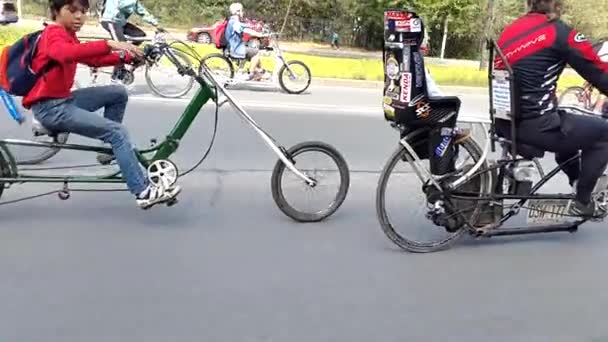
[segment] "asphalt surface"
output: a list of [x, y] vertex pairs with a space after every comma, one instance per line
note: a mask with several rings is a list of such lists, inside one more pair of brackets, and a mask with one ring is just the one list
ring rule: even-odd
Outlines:
[[[606, 224], [588, 224], [578, 233], [474, 241], [468, 238], [443, 252], [418, 256], [401, 251], [383, 235], [375, 214], [375, 191], [379, 173], [397, 143], [397, 135], [384, 120], [380, 108], [381, 98], [376, 90], [312, 87], [309, 94], [294, 96], [271, 92], [237, 91], [233, 92], [265, 130], [287, 147], [307, 140], [321, 140], [334, 146], [345, 156], [351, 171], [351, 185], [347, 199], [337, 213], [322, 224], [296, 224], [278, 210], [270, 194], [270, 175], [277, 157], [231, 108], [221, 109], [218, 137], [212, 152], [200, 170], [179, 181], [184, 188], [178, 206], [141, 211], [127, 193], [76, 193], [65, 203], [52, 196], [0, 208], [0, 304], [0, 341], [19, 341], [366, 341], [608, 341], [608, 328], [604, 321], [607, 301], [603, 260], [608, 257]], [[125, 122], [138, 147], [147, 146], [151, 137], [163, 137], [185, 106], [185, 102], [155, 99], [141, 91], [132, 97]], [[186, 137], [174, 161], [184, 169], [198, 160], [209, 143], [213, 108], [204, 109]], [[464, 95], [462, 113], [483, 118], [488, 106], [482, 95]], [[9, 200], [57, 188], [57, 186], [26, 184], [7, 189], [2, 199]], [[48, 165], [94, 162], [94, 155], [60, 152]], [[3, 116], [0, 121], [2, 135], [16, 138], [29, 137], [29, 132]], [[419, 206], [412, 188], [404, 188], [399, 206], [406, 213]], [[407, 225], [434, 230], [422, 216], [408, 218]], [[561, 177], [549, 189], [564, 190]], [[553, 165], [549, 155], [544, 165]], [[72, 142], [84, 141], [74, 136]]]

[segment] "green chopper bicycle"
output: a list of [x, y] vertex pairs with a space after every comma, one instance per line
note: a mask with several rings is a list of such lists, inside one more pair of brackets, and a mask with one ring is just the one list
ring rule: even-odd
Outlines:
[[[149, 180], [159, 186], [169, 186], [201, 165], [211, 150], [217, 132], [218, 112], [220, 107], [229, 102], [245, 120], [262, 138], [279, 157], [272, 174], [271, 181], [272, 196], [281, 211], [290, 218], [300, 222], [319, 222], [334, 214], [345, 200], [350, 183], [348, 166], [341, 154], [334, 148], [326, 143], [315, 141], [299, 143], [288, 150], [276, 142], [269, 134], [262, 130], [254, 120], [236, 101], [214, 77], [213, 73], [203, 67], [200, 73], [189, 65], [184, 66], [172, 51], [169, 43], [146, 46], [143, 57], [154, 60], [159, 54], [166, 54], [177, 69], [178, 74], [193, 77], [201, 85], [170, 132], [163, 141], [148, 149], [136, 150], [136, 154], [140, 162], [147, 170]], [[71, 191], [127, 191], [123, 189], [70, 189], [68, 184], [125, 184], [120, 172], [113, 170], [94, 176], [81, 174], [59, 175], [33, 175], [23, 171], [8, 147], [18, 145], [45, 149], [52, 148], [113, 155], [112, 147], [52, 142], [40, 142], [16, 139], [0, 139], [0, 195], [13, 184], [39, 183], [63, 184], [62, 189], [24, 198], [0, 203], [2, 205], [53, 194], [57, 194], [61, 200], [69, 200]], [[284, 178], [287, 174], [286, 168], [294, 174], [298, 185], [303, 185], [307, 192], [326, 187], [319, 171], [299, 169], [295, 166], [300, 155], [312, 153], [323, 154], [336, 164], [337, 170], [335, 174], [339, 184], [335, 192], [325, 207], [308, 212], [297, 209], [287, 201], [284, 192]], [[181, 140], [185, 135], [202, 108], [211, 99], [216, 103], [215, 122], [211, 143], [201, 160], [190, 169], [182, 174], [178, 172], [177, 166], [168, 158], [177, 151]], [[56, 167], [36, 169], [41, 170], [74, 169], [78, 167]], [[56, 135], [62, 133], [47, 131], [47, 135]], [[196, 51], [184, 44], [192, 53], [197, 55]], [[177, 200], [165, 204], [171, 206], [176, 204]]]

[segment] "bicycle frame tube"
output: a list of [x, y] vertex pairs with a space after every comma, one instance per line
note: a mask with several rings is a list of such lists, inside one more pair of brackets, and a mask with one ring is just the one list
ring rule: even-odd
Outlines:
[[153, 160], [166, 159], [170, 156], [177, 150], [180, 141], [184, 136], [199, 113], [202, 108], [208, 100], [215, 97], [210, 87], [197, 75], [195, 78], [201, 86], [178, 120], [174, 127], [161, 146], [153, 157]]
[[[407, 135], [407, 136], [400, 140], [400, 144], [408, 151], [409, 156], [405, 155], [408, 161], [416, 166], [415, 171], [419, 178], [424, 182], [426, 177], [438, 190], [442, 190], [441, 186], [436, 182], [443, 177], [435, 177], [425, 168], [418, 165], [421, 161], [411, 145], [408, 141], [413, 137], [424, 132], [424, 129], [419, 129]], [[486, 139], [486, 145], [479, 160], [477, 162], [468, 172], [449, 184], [449, 189], [455, 189], [472, 178], [487, 160], [487, 156], [490, 149], [490, 139], [488, 139], [488, 131], [486, 128], [485, 124], [479, 124], [484, 128], [484, 132]], [[424, 174], [424, 175], [417, 169], [420, 168]]]
[[[286, 166], [299, 177], [313, 187], [317, 183], [312, 179], [301, 172], [295, 166], [286, 156], [284, 152], [274, 143], [273, 139], [258, 127], [255, 121], [245, 110], [242, 106], [238, 104], [231, 94], [225, 89], [221, 83], [216, 80], [214, 75], [209, 70], [207, 66], [203, 64], [203, 70], [205, 77], [211, 81], [217, 89], [218, 89], [226, 96], [228, 100], [237, 110], [245, 120], [249, 124], [253, 127], [255, 131], [259, 134], [266, 143], [275, 153]], [[204, 82], [201, 77], [200, 82]]]

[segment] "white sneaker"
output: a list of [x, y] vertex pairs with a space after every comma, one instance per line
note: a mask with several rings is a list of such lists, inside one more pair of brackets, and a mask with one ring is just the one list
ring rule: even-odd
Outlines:
[[140, 208], [144, 209], [148, 209], [153, 206], [157, 204], [165, 203], [169, 201], [174, 200], [181, 191], [181, 187], [176, 185], [173, 187], [166, 189], [161, 188], [154, 185], [149, 185], [149, 187], [136, 197], [136, 201]]

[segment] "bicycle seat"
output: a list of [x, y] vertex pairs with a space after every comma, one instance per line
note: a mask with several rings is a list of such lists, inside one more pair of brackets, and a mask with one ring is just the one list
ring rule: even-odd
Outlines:
[[36, 136], [42, 136], [46, 135], [50, 137], [53, 137], [58, 135], [59, 133], [49, 129], [43, 126], [39, 121], [34, 118], [32, 118], [32, 131], [35, 137]]
[[[538, 148], [534, 146], [522, 143], [517, 143], [516, 147], [518, 155], [526, 159], [531, 160], [535, 158], [543, 158], [545, 155], [545, 150]], [[511, 126], [510, 122], [501, 120], [496, 120], [496, 126], [495, 124], [496, 134], [500, 137], [508, 140], [500, 143], [510, 151], [511, 150], [512, 142], [510, 141], [511, 137]]]
[[444, 108], [442, 107], [451, 108], [459, 108], [461, 104], [461, 100], [456, 96], [428, 96], [428, 99], [431, 105], [431, 107], [435, 107]]

